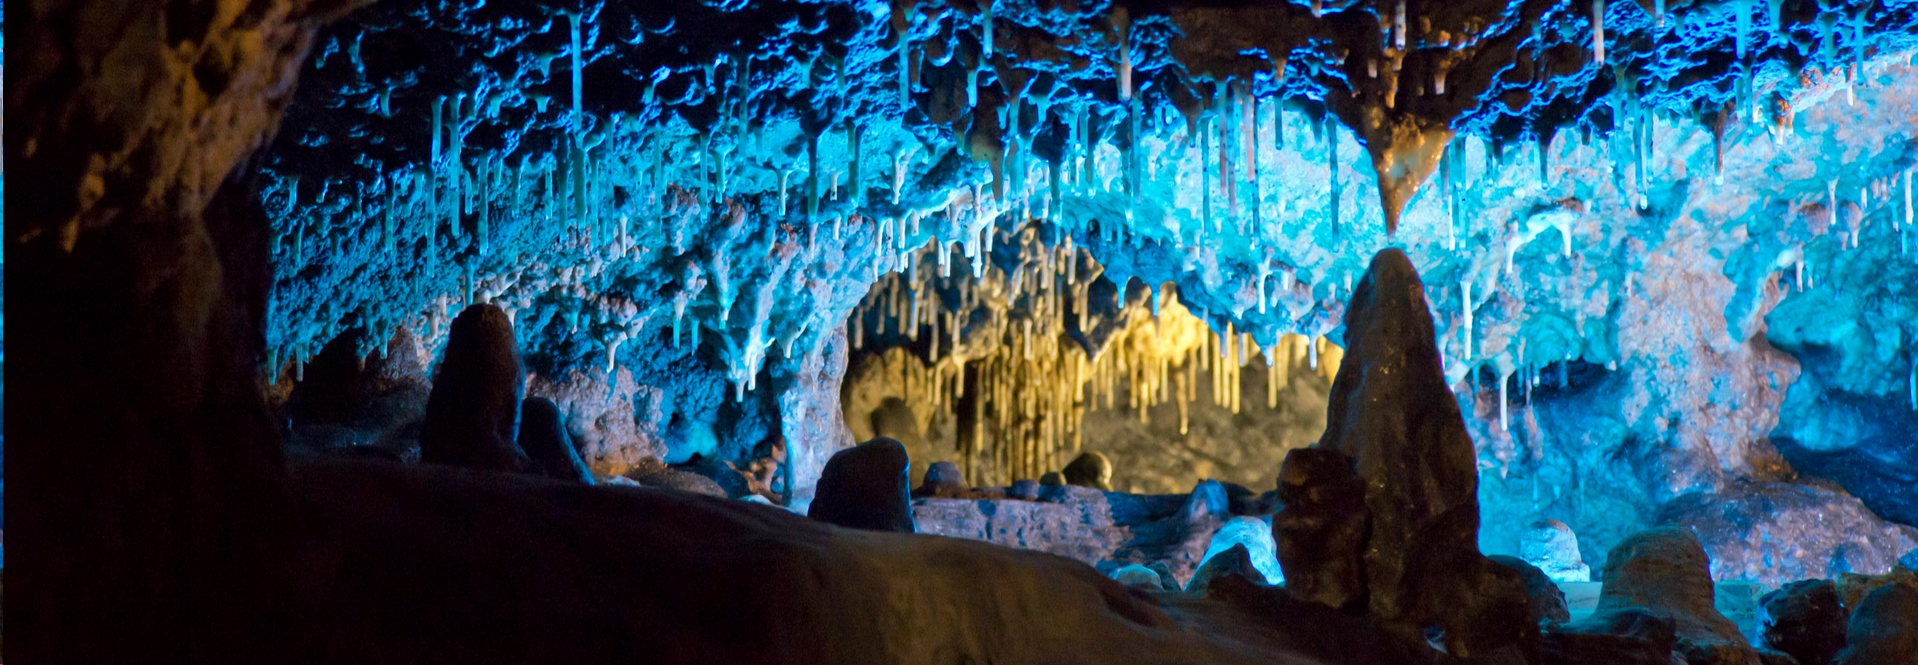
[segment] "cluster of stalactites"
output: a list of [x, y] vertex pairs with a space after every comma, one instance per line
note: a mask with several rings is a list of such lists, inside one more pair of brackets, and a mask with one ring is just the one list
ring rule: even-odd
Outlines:
[[1029, 231], [1012, 241], [1021, 242], [1021, 259], [1009, 273], [989, 261], [978, 277], [917, 268], [941, 260], [938, 247], [911, 252], [906, 272], [884, 275], [850, 317], [848, 334], [855, 350], [882, 340], [923, 348], [926, 364], [907, 364], [903, 398], [941, 410], [959, 427], [958, 452], [969, 478], [985, 479], [984, 469], [972, 468], [974, 458], [989, 459], [1003, 481], [1034, 477], [1058, 468], [1083, 446], [1085, 414], [1096, 409], [1125, 410], [1148, 422], [1151, 407], [1176, 401], [1182, 434], [1188, 428], [1190, 403], [1204, 398], [1237, 414], [1242, 405], [1242, 368], [1262, 354], [1267, 365], [1266, 408], [1278, 408], [1277, 398], [1295, 371], [1314, 371], [1329, 381], [1336, 373], [1343, 351], [1324, 338], [1284, 333], [1263, 347], [1229, 321], [1218, 331], [1187, 309], [1170, 288], [1161, 287], [1155, 315], [1141, 302], [1124, 306], [1125, 325], [1110, 334], [1097, 353], [1090, 353], [1072, 334], [1111, 323], [1093, 319], [1087, 292], [1103, 270], [1090, 256], [1067, 241], [1046, 247]]

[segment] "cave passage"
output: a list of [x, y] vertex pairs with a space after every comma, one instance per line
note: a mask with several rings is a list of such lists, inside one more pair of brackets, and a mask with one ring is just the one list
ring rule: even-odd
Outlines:
[[7, 655], [22, 662], [258, 662], [1733, 663], [1866, 665], [1918, 663], [1918, 0], [886, 0], [39, 0], [8, 16], [16, 53], [4, 94], [14, 338], [15, 632]]

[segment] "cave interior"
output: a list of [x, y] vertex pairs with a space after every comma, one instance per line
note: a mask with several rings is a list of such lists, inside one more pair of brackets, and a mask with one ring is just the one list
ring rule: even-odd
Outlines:
[[10, 656], [25, 662], [1356, 663], [1914, 665], [1918, 656], [1918, 0], [15, 0], [4, 96], [8, 274], [13, 277], [15, 540]]

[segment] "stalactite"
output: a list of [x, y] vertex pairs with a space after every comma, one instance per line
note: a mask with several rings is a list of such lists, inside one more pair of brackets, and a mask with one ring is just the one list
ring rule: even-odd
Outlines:
[[1329, 112], [1325, 117], [1325, 139], [1327, 148], [1329, 219], [1334, 235], [1340, 235], [1340, 184], [1338, 170], [1338, 141], [1336, 119]]
[[1606, 63], [1604, 43], [1605, 39], [1604, 24], [1603, 20], [1606, 7], [1606, 0], [1593, 0], [1591, 16], [1592, 28], [1592, 47], [1594, 64], [1602, 66]]

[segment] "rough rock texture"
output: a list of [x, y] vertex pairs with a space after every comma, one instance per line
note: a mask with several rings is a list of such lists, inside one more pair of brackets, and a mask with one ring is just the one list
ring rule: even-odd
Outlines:
[[551, 400], [531, 396], [521, 402], [520, 428], [517, 443], [541, 473], [553, 478], [592, 484], [594, 476], [581, 459], [566, 427], [563, 414]]
[[1766, 585], [1781, 585], [1794, 580], [1852, 572], [1875, 573], [1893, 569], [1902, 555], [1918, 547], [1918, 528], [1882, 521], [1855, 498], [1835, 490], [1801, 484], [1735, 482], [1717, 493], [1686, 495], [1664, 505], [1656, 516], [1659, 523], [1686, 527], [1699, 536], [1710, 554], [1713, 579], [1754, 581]]
[[598, 474], [624, 475], [638, 466], [643, 459], [663, 459], [669, 450], [662, 440], [668, 416], [661, 412], [657, 390], [636, 384], [631, 368], [619, 368], [613, 377], [603, 377], [576, 370], [555, 377], [534, 371], [528, 378], [527, 394], [552, 400], [563, 412], [567, 429], [578, 445], [582, 459]]
[[1003, 545], [1049, 552], [1110, 570], [1132, 563], [1165, 568], [1162, 576], [1177, 589], [1191, 579], [1216, 535], [1229, 520], [1249, 517], [1233, 511], [1260, 509], [1261, 504], [1230, 502], [1217, 482], [1200, 482], [1189, 495], [1135, 495], [1105, 492], [1073, 486], [1037, 487], [1029, 500], [1008, 489], [1004, 498], [924, 499], [914, 501], [915, 520], [922, 533], [982, 540]]
[[709, 477], [698, 473], [668, 466], [661, 462], [649, 459], [643, 461], [640, 465], [623, 476], [610, 476], [614, 478], [625, 478], [641, 486], [664, 489], [668, 489], [719, 498], [729, 498], [728, 493], [720, 484]]
[[1714, 603], [1715, 592], [1707, 555], [1699, 538], [1684, 528], [1666, 527], [1641, 532], [1619, 543], [1607, 556], [1603, 571], [1604, 584], [1594, 614], [1631, 608], [1644, 608], [1673, 622], [1678, 647], [1690, 657], [1702, 656], [1757, 659], [1757, 655], [1747, 644], [1736, 624], [1719, 612]]
[[1788, 584], [1767, 594], [1760, 599], [1759, 634], [1763, 646], [1792, 656], [1799, 665], [1825, 665], [1846, 643], [1850, 609], [1844, 606], [1834, 583], [1829, 580], [1803, 580]]
[[910, 461], [903, 445], [896, 440], [881, 438], [839, 451], [827, 463], [808, 513], [814, 519], [845, 527], [881, 531], [912, 533], [915, 529], [908, 483]]
[[[1364, 481], [1365, 530], [1360, 578], [1369, 616], [1414, 636], [1430, 626], [1444, 626], [1447, 649], [1456, 655], [1482, 654], [1514, 642], [1536, 625], [1523, 620], [1527, 600], [1518, 574], [1488, 562], [1478, 551], [1477, 469], [1472, 442], [1446, 382], [1420, 277], [1404, 252], [1390, 248], [1379, 253], [1352, 296], [1346, 315], [1346, 356], [1332, 390], [1325, 437], [1318, 445], [1352, 459], [1352, 471]], [[1287, 569], [1288, 580], [1300, 578]]]
[[1529, 600], [1529, 614], [1533, 621], [1547, 626], [1565, 623], [1571, 619], [1564, 592], [1548, 574], [1525, 560], [1502, 555], [1493, 555], [1486, 558], [1494, 563], [1518, 573], [1524, 582]]
[[1889, 665], [1918, 661], [1918, 585], [1900, 584], [1884, 585], [1864, 596], [1852, 610], [1847, 635], [1847, 646], [1832, 659], [1835, 665]]
[[467, 307], [453, 322], [441, 363], [435, 374], [420, 437], [422, 462], [500, 471], [532, 470], [533, 466], [515, 443], [519, 429], [520, 407], [524, 392], [524, 378], [511, 322], [501, 309], [487, 303]]
[[1365, 483], [1352, 469], [1351, 459], [1336, 451], [1312, 448], [1291, 451], [1287, 456], [1279, 478], [1278, 495], [1284, 507], [1273, 519], [1273, 532], [1288, 592], [1300, 599], [1346, 610], [1362, 604], [1366, 599], [1362, 551], [1369, 528], [1369, 516], [1364, 505]]

